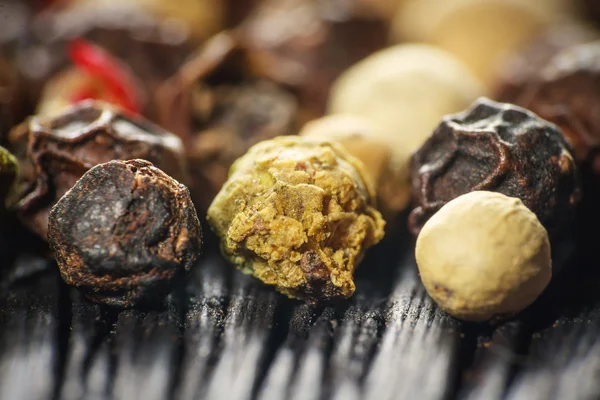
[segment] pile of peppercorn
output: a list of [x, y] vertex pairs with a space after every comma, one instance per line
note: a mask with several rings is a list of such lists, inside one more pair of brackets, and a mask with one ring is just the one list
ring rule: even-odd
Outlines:
[[[527, 307], [542, 293], [554, 273], [551, 246], [576, 236], [576, 217], [595, 201], [600, 164], [596, 156], [600, 143], [600, 32], [584, 15], [598, 15], [594, 2], [507, 0], [348, 0], [227, 0], [70, 0], [38, 1], [0, 0], [0, 33], [0, 192], [7, 212], [48, 244], [45, 254], [56, 259], [63, 281], [83, 291], [90, 300], [120, 308], [158, 303], [186, 276], [202, 252], [220, 251], [231, 264], [288, 296], [315, 304], [349, 298], [355, 291], [353, 273], [367, 252], [389, 233], [407, 228], [416, 236], [416, 259], [424, 286], [439, 306], [460, 319], [485, 320], [510, 317]], [[210, 240], [209, 225], [218, 240]]]

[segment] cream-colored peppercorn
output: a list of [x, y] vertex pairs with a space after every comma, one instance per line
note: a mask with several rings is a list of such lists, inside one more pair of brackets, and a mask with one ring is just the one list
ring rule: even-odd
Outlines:
[[567, 18], [574, 13], [574, 2], [568, 0], [411, 0], [398, 10], [392, 29], [392, 37], [398, 41], [420, 41], [437, 45], [453, 54], [464, 62], [488, 85], [493, 85], [498, 68], [504, 58], [548, 24]]
[[376, 189], [378, 208], [389, 223], [398, 211], [402, 210], [410, 199], [410, 192], [403, 189], [397, 182], [402, 180], [402, 177], [395, 176], [391, 164], [392, 149], [389, 143], [374, 134], [374, 127], [366, 118], [348, 114], [336, 114], [323, 117], [309, 122], [300, 131], [299, 135], [314, 138], [334, 141], [340, 144], [352, 155], [363, 163], [365, 173]]
[[411, 193], [409, 162], [412, 153], [425, 142], [444, 115], [460, 111], [465, 108], [478, 97], [484, 94], [483, 86], [463, 64], [448, 53], [433, 46], [420, 44], [405, 44], [391, 47], [373, 54], [347, 70], [336, 82], [331, 91], [328, 108], [329, 114], [349, 114], [362, 117], [369, 121], [373, 128], [372, 136], [385, 143], [393, 150], [390, 165], [397, 180], [395, 192], [399, 197], [392, 201], [396, 210], [406, 207]]
[[416, 248], [416, 259], [423, 284], [434, 301], [444, 310], [456, 317], [464, 320], [483, 321], [498, 317], [505, 317], [518, 313], [532, 303], [542, 292], [550, 281], [552, 273], [550, 244], [547, 233], [533, 212], [524, 206], [520, 199], [508, 197], [494, 192], [476, 191], [461, 196], [449, 202], [425, 224], [417, 239]]

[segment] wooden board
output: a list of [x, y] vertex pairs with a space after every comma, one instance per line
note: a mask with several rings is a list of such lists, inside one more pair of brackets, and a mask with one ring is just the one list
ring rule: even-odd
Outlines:
[[217, 254], [203, 258], [184, 288], [179, 288], [159, 310], [110, 310], [90, 302], [63, 284], [53, 263], [34, 256], [21, 256], [15, 260], [13, 271], [30, 271], [26, 274], [5, 274], [0, 303], [0, 399], [265, 399], [600, 399], [600, 302], [594, 280], [584, 280], [578, 273], [551, 289], [536, 305], [515, 320], [496, 326], [461, 323], [436, 308], [420, 284], [412, 254], [412, 240], [402, 235], [388, 239], [369, 255], [357, 273], [357, 294], [347, 303], [314, 308], [286, 298], [226, 265]]

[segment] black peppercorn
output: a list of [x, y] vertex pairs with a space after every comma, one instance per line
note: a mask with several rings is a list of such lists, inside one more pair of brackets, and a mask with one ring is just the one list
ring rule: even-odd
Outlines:
[[412, 166], [413, 193], [416, 206], [409, 216], [409, 228], [416, 235], [428, 219], [449, 201], [463, 194], [473, 191], [493, 191], [521, 199], [526, 206], [532, 210], [550, 233], [557, 232], [572, 218], [579, 196], [579, 182], [576, 167], [570, 151], [570, 147], [557, 127], [527, 110], [513, 105], [495, 102], [481, 97], [466, 111], [445, 117], [425, 144], [413, 155]]
[[579, 22], [571, 22], [551, 26], [543, 31], [507, 58], [506, 62], [502, 63], [496, 83], [496, 92], [495, 99], [502, 102], [518, 104], [518, 99], [524, 89], [539, 78], [540, 73], [558, 53], [570, 47], [590, 42], [598, 38], [599, 32]]
[[187, 188], [144, 160], [114, 161], [98, 165], [88, 171], [57, 203], [52, 209], [49, 216], [48, 237], [50, 246], [55, 253], [61, 274], [66, 283], [82, 290], [89, 299], [112, 306], [128, 307], [155, 302], [170, 291], [173, 283], [191, 269], [201, 249], [202, 237], [200, 225]]
[[536, 113], [541, 117], [558, 125], [573, 147], [576, 161], [600, 177], [600, 119], [598, 113], [600, 105], [600, 41], [596, 41], [571, 47], [557, 53], [521, 91], [509, 100]]
[[34, 117], [13, 129], [8, 136], [9, 148], [18, 160], [21, 172], [17, 188], [16, 199], [11, 205], [25, 225], [45, 239], [47, 232], [47, 217], [52, 205], [89, 169], [98, 164], [118, 159], [130, 159], [141, 158], [149, 160], [168, 174], [185, 183], [186, 172], [183, 156], [183, 146], [179, 138], [139, 117], [125, 113], [105, 103], [94, 101], [84, 101], [66, 109], [58, 116], [49, 118]]

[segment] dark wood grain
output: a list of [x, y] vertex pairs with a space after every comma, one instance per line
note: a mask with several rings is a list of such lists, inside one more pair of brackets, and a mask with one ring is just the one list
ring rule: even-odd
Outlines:
[[[386, 240], [364, 262], [357, 274], [357, 292], [349, 302], [314, 307], [284, 298], [251, 277], [235, 272], [216, 254], [203, 259], [183, 287], [176, 290], [158, 309], [120, 311], [94, 304], [63, 284], [54, 264], [32, 256], [17, 258], [12, 279], [5, 278], [0, 300], [0, 397], [4, 399], [258, 399], [262, 400], [291, 399], [600, 399], [600, 299], [595, 281], [586, 280], [584, 270], [557, 284], [535, 306], [514, 320], [496, 326], [461, 323], [436, 308], [421, 286], [412, 254], [412, 243], [399, 236]], [[29, 273], [19, 274], [19, 266]]]
[[[51, 271], [30, 282], [20, 282], [12, 286], [3, 297], [0, 307], [0, 399], [51, 399], [59, 384], [60, 373], [59, 334], [60, 330], [59, 307], [59, 276]], [[40, 259], [25, 257], [17, 261], [37, 265], [44, 262]]]

